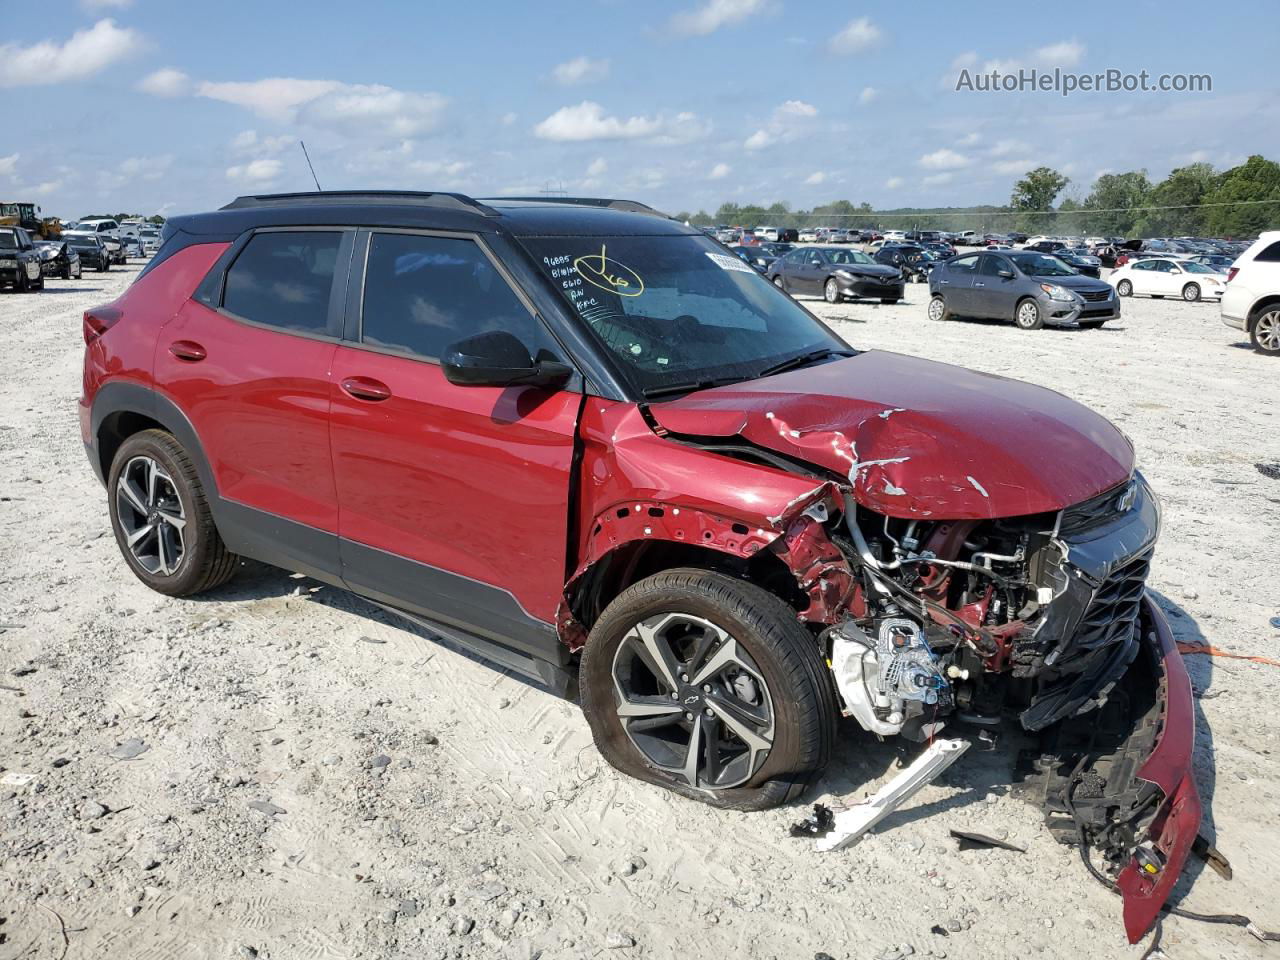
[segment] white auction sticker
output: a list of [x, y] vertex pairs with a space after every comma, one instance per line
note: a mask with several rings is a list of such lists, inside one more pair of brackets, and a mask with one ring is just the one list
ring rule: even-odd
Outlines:
[[704, 251], [706, 256], [723, 269], [731, 271], [750, 273], [754, 272], [753, 268], [737, 257], [728, 255], [720, 254], [708, 251]]

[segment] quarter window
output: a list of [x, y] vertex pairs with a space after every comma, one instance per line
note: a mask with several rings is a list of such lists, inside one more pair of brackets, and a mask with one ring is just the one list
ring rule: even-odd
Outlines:
[[537, 321], [476, 242], [466, 239], [407, 234], [373, 233], [366, 266], [361, 333], [362, 343], [406, 352], [437, 361], [458, 340], [487, 331], [506, 330], [522, 341], [535, 359], [551, 343]]
[[1255, 257], [1255, 261], [1268, 262], [1280, 262], [1280, 240], [1271, 244], [1262, 251]]
[[223, 305], [227, 311], [250, 321], [291, 331], [315, 334], [329, 334], [329, 306], [341, 234], [333, 231], [282, 231], [258, 233], [252, 237], [228, 270]]

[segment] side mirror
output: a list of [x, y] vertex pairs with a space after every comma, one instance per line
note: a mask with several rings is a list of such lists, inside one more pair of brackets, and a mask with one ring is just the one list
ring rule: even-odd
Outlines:
[[534, 361], [527, 348], [517, 337], [506, 331], [491, 331], [466, 338], [451, 345], [442, 358], [442, 367], [446, 378], [450, 383], [460, 386], [560, 386], [572, 375], [572, 368], [565, 364], [553, 361]]
[[1002, 268], [997, 271], [997, 275], [1003, 279], [1009, 280], [1010, 279], [1014, 279], [1015, 275], [1013, 271], [1006, 268]]

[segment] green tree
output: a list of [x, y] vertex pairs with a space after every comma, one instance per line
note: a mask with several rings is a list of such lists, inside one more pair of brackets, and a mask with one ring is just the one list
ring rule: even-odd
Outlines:
[[1040, 211], [1051, 211], [1055, 200], [1070, 181], [1067, 177], [1048, 167], [1042, 166], [1030, 171], [1013, 186], [1010, 205], [1017, 214], [1016, 221], [1021, 228], [1029, 231], [1046, 229], [1053, 221], [1053, 214]]
[[1146, 205], [1152, 188], [1145, 170], [1114, 174], [1108, 174], [1098, 177], [1083, 205], [1084, 210], [1094, 211], [1080, 217], [1080, 230], [1111, 236], [1133, 237], [1141, 213], [1132, 209]]
[[1250, 237], [1280, 224], [1280, 165], [1254, 154], [1243, 164], [1224, 172], [1219, 183], [1204, 198], [1205, 204], [1242, 204], [1231, 206], [1209, 206], [1204, 210], [1206, 231], [1212, 235], [1230, 237]]
[[1153, 188], [1148, 197], [1147, 205], [1154, 207], [1171, 207], [1179, 209], [1149, 210], [1143, 213], [1134, 231], [1134, 236], [1199, 236], [1207, 233], [1207, 210], [1200, 206], [1206, 197], [1219, 183], [1220, 177], [1209, 163], [1195, 163], [1173, 170], [1167, 177]]

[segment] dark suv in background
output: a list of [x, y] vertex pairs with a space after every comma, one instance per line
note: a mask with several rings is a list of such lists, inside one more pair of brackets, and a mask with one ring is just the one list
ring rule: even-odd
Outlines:
[[[241, 198], [219, 211], [169, 219], [160, 251], [116, 302], [86, 311], [81, 430], [125, 564], [149, 587], [179, 597], [216, 589], [247, 556], [350, 590], [495, 662], [567, 694], [575, 678], [596, 744], [609, 762], [628, 774], [719, 806], [753, 810], [795, 798], [832, 756], [840, 715], [873, 734], [926, 742], [946, 723], [1017, 726], [1035, 745], [1048, 817], [1057, 818], [1079, 775], [1091, 789], [1074, 797], [1072, 837], [1095, 845], [1117, 873], [1131, 937], [1148, 927], [1178, 876], [1201, 812], [1190, 765], [1195, 722], [1189, 683], [1164, 617], [1143, 591], [1160, 515], [1125, 435], [1100, 416], [1050, 390], [900, 354], [854, 349], [745, 262], [700, 232], [627, 200], [477, 199], [452, 194], [322, 193]], [[1163, 871], [1139, 868], [1158, 844]]]
[[1025, 251], [970, 253], [952, 258], [938, 265], [929, 276], [931, 299], [927, 312], [931, 320], [945, 320], [955, 316], [1011, 320], [1021, 329], [1032, 330], [1047, 326], [1096, 328], [1120, 316], [1120, 301], [1110, 284], [1081, 274], [1054, 255]]

